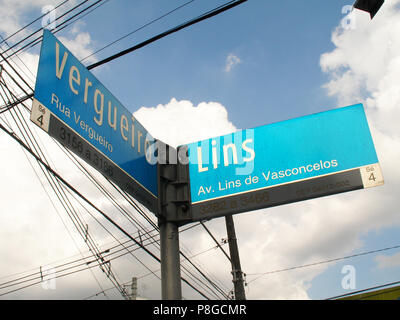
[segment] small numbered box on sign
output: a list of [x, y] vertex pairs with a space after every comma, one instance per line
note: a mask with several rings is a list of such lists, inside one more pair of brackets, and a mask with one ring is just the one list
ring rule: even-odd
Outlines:
[[31, 112], [30, 118], [32, 122], [33, 122], [47, 132], [48, 132], [50, 119], [50, 114], [51, 112], [42, 104], [37, 100], [33, 99], [32, 107]]
[[378, 163], [366, 166], [360, 168], [361, 175], [364, 187], [364, 188], [368, 188], [383, 185], [384, 181], [383, 177], [379, 163]]

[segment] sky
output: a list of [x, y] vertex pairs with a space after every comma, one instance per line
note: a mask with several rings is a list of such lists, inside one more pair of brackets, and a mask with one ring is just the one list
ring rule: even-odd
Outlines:
[[[399, 281], [400, 269], [400, 249], [393, 249], [362, 255], [357, 254], [398, 246], [400, 226], [398, 189], [399, 183], [400, 136], [397, 129], [399, 96], [398, 77], [400, 70], [400, 0], [387, 1], [372, 21], [366, 12], [356, 10], [350, 13], [347, 9], [351, 1], [286, 0], [276, 1], [250, 0], [234, 9], [178, 32], [93, 70], [94, 74], [134, 115], [153, 136], [175, 146], [242, 130], [363, 102], [385, 182], [383, 186], [234, 215], [242, 268], [246, 276], [246, 294], [248, 299], [324, 299], [362, 289]], [[86, 254], [88, 249], [57, 202], [32, 158], [4, 133], [0, 133], [1, 166], [0, 283], [40, 270], [41, 266], [53, 267]], [[180, 9], [101, 51], [104, 46], [185, 3], [177, 0], [109, 0], [91, 13], [56, 34], [57, 38], [87, 66], [199, 15], [225, 2], [206, 0], [193, 1]], [[54, 289], [41, 284], [0, 296], [4, 299], [122, 299], [115, 289], [97, 294], [113, 286], [98, 267], [56, 279]], [[203, 228], [197, 226], [180, 234], [180, 246], [228, 292], [232, 287], [230, 264]], [[51, 138], [35, 128], [55, 168], [103, 210], [108, 212], [133, 233], [138, 231], [122, 219], [83, 175], [74, 168]], [[44, 6], [61, 2], [46, 0], [22, 1], [0, 0], [0, 34], [4, 39], [40, 15]], [[151, 273], [131, 254], [112, 262], [113, 269], [123, 284], [138, 276], [138, 296], [148, 299], [160, 299], [160, 279]], [[40, 45], [19, 54], [15, 61], [33, 85], [36, 77]], [[116, 241], [97, 225], [95, 220], [82, 209], [82, 213], [99, 246], [104, 249]], [[218, 218], [205, 223], [217, 240], [226, 238], [225, 220]], [[157, 274], [160, 266], [141, 251], [135, 251], [136, 256]], [[187, 299], [201, 299], [197, 293], [183, 284], [183, 296]], [[7, 40], [8, 45], [15, 43], [24, 36], [20, 34]], [[28, 27], [27, 34], [41, 27], [39, 21]], [[359, 256], [327, 263], [318, 263], [352, 255]], [[125, 239], [123, 235], [110, 227], [117, 239]], [[61, 15], [67, 7], [60, 7], [55, 13]], [[315, 263], [315, 266], [283, 270]], [[351, 272], [354, 282], [345, 282]], [[0, 286], [0, 294], [9, 290]], [[69, 6], [80, 1], [69, 1]]]

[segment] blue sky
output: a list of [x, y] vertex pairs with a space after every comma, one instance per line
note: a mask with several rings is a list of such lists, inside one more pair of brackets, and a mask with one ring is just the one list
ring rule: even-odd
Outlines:
[[[189, 100], [196, 104], [203, 101], [217, 101], [226, 106], [231, 121], [238, 127], [247, 128], [311, 113], [335, 107], [335, 102], [328, 98], [321, 88], [324, 78], [318, 63], [321, 52], [331, 50], [330, 34], [343, 16], [340, 11], [345, 1], [332, 1], [324, 4], [319, 1], [309, 1], [305, 4], [294, 1], [250, 1], [230, 11], [159, 41], [109, 64], [103, 76], [99, 73], [105, 84], [125, 103], [134, 109], [141, 106], [152, 106], [169, 101], [172, 97]], [[183, 2], [177, 1], [140, 1], [134, 2], [120, 1], [117, 6], [106, 4], [87, 20], [87, 29], [95, 42], [99, 47], [161, 15]], [[147, 38], [198, 15], [222, 1], [201, 1], [191, 4], [166, 18], [162, 23], [156, 23], [98, 54], [100, 59]], [[239, 57], [242, 62], [230, 72], [224, 72], [226, 58], [231, 53]], [[100, 30], [94, 27], [100, 20], [105, 27]], [[121, 17], [121, 12], [126, 5], [130, 9]]]
[[[400, 250], [396, 249], [318, 266], [262, 276], [256, 280], [262, 273], [398, 245], [399, 225], [397, 192], [400, 178], [396, 164], [399, 154], [400, 138], [396, 129], [397, 106], [400, 101], [394, 82], [399, 65], [400, 49], [399, 0], [384, 5], [374, 20], [370, 21], [367, 14], [359, 11], [354, 13], [357, 24], [352, 30], [340, 29], [344, 5], [353, 5], [352, 1], [289, 0], [275, 1], [250, 0], [236, 8], [167, 37], [94, 70], [95, 76], [157, 137], [178, 143], [179, 139], [201, 139], [226, 133], [233, 129], [245, 129], [357, 103], [364, 103], [385, 179], [385, 186], [238, 215], [235, 219], [243, 270], [248, 276], [247, 294], [250, 299], [323, 299], [352, 291], [341, 286], [343, 265], [353, 265], [357, 271], [356, 290], [400, 280]], [[119, 38], [184, 3], [176, 0], [110, 0], [77, 23], [56, 34], [80, 59]], [[84, 61], [86, 65], [102, 59], [210, 10], [225, 1], [197, 0]], [[0, 34], [6, 36], [39, 15], [44, 4], [59, 2], [37, 0], [26, 7], [18, 1], [4, 1], [0, 8], [9, 9], [7, 18], [0, 25]], [[55, 240], [51, 238], [66, 231], [52, 232], [42, 241], [68, 242], [65, 248], [50, 247], [40, 258], [28, 256], [18, 271], [24, 271], [46, 262], [50, 262], [76, 254], [76, 250], [66, 235]], [[227, 287], [231, 286], [229, 266], [222, 255], [214, 250], [198, 260], [204, 265], [215, 260], [209, 268]], [[213, 244], [204, 230], [196, 229], [188, 235], [182, 234], [182, 242], [195, 253], [209, 248]], [[93, 285], [75, 278], [69, 284], [60, 283], [56, 294], [63, 298], [62, 287], [71, 296], [79, 299], [97, 290]], [[3, 252], [7, 262], [0, 265], [1, 274], [12, 274], [13, 260], [22, 260], [10, 249]], [[157, 290], [150, 289], [157, 279], [150, 279], [139, 287], [144, 297], [159, 299]], [[39, 46], [23, 54], [32, 71], [36, 72], [39, 50]], [[208, 224], [218, 239], [225, 236], [224, 219], [216, 219]], [[4, 165], [12, 164], [20, 151], [12, 149], [3, 160]], [[46, 297], [50, 292], [28, 291], [15, 297], [28, 298], [34, 294]], [[7, 225], [3, 231], [17, 236], [24, 229]], [[0, 182], [3, 192], [9, 191], [12, 200], [12, 182]], [[125, 281], [131, 277], [123, 262], [119, 267]], [[31, 185], [41, 189], [32, 172], [27, 179]], [[35, 239], [37, 223], [32, 221], [29, 227]], [[54, 230], [63, 230], [63, 226], [54, 219]], [[45, 207], [51, 217], [52, 208], [47, 198]], [[33, 186], [25, 196], [37, 197]], [[12, 211], [27, 215], [25, 206]], [[72, 180], [83, 185], [76, 174], [71, 175]], [[183, 293], [190, 297], [197, 298], [186, 288]], [[15, 165], [15, 174], [23, 170]], [[14, 208], [10, 199], [5, 205]], [[32, 211], [41, 211], [39, 204]], [[197, 117], [199, 109], [206, 110]], [[21, 168], [28, 165], [21, 160]], [[106, 239], [99, 235], [99, 243]]]

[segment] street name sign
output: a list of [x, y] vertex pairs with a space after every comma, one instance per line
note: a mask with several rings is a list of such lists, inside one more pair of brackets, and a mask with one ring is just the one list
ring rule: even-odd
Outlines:
[[384, 181], [370, 132], [363, 105], [358, 104], [246, 130], [242, 130], [231, 134], [189, 144], [184, 147], [188, 148], [191, 205], [193, 221], [201, 220], [285, 204], [343, 192], [382, 185]]
[[154, 213], [157, 214], [158, 185], [157, 180], [157, 165], [146, 159], [146, 151], [154, 141], [147, 131], [95, 76], [49, 31], [44, 31], [31, 114], [31, 120], [58, 141], [134, 197]]

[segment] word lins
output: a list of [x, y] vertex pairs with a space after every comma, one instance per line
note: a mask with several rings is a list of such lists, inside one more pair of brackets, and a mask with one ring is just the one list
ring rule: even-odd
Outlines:
[[189, 160], [191, 165], [196, 164], [198, 173], [201, 173], [218, 169], [222, 167], [228, 167], [235, 166], [236, 175], [246, 175], [251, 173], [254, 169], [255, 150], [254, 145], [254, 129], [247, 129], [223, 136], [199, 142], [189, 146]]

